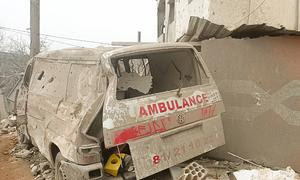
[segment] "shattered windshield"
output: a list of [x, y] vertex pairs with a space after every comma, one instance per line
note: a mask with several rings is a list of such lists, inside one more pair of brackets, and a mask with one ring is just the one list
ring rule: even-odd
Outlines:
[[177, 49], [175, 50], [161, 51], [151, 52], [129, 56], [126, 56], [112, 59], [112, 63], [115, 69], [115, 71], [118, 77], [117, 92], [117, 100], [132, 98], [145, 95], [158, 93], [172, 90], [176, 90], [180, 93], [181, 88], [189, 87], [201, 84], [200, 71], [197, 61], [192, 49]]

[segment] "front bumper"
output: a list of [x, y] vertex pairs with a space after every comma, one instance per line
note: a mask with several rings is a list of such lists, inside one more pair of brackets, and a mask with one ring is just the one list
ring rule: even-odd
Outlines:
[[69, 179], [76, 180], [97, 180], [102, 178], [103, 174], [103, 168], [102, 163], [96, 163], [88, 165], [79, 165], [74, 163], [63, 161], [60, 163], [62, 164], [62, 168], [64, 172]]

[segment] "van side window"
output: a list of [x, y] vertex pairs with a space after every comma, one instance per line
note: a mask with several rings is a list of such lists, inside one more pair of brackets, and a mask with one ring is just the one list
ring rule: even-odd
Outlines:
[[24, 76], [24, 83], [25, 87], [27, 87], [28, 89], [30, 81], [32, 73], [32, 64], [29, 64], [26, 69]]

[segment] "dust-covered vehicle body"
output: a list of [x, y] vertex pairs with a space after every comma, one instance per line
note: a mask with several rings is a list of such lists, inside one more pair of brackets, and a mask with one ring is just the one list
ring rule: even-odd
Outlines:
[[18, 117], [27, 126], [22, 128], [25, 134], [24, 139], [30, 139], [53, 164], [56, 168], [57, 178], [64, 176], [74, 179], [100, 179], [103, 175], [104, 166], [109, 160], [109, 156], [114, 153], [121, 153], [130, 154], [134, 165], [136, 179], [141, 179], [199, 155], [224, 144], [224, 137], [220, 113], [224, 111], [223, 103], [216, 85], [200, 55], [191, 45], [179, 43], [167, 44], [159, 44], [139, 45], [130, 47], [118, 48], [71, 49], [42, 53], [33, 58], [29, 64], [25, 73], [24, 82], [18, 96]]

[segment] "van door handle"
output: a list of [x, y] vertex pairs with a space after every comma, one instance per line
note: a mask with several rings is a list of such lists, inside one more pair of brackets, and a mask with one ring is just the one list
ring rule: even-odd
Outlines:
[[179, 127], [168, 131], [166, 132], [160, 133], [160, 137], [162, 138], [166, 138], [167, 137], [183, 131], [189, 130], [203, 125], [203, 122], [202, 121], [198, 121], [187, 125], [183, 127]]

